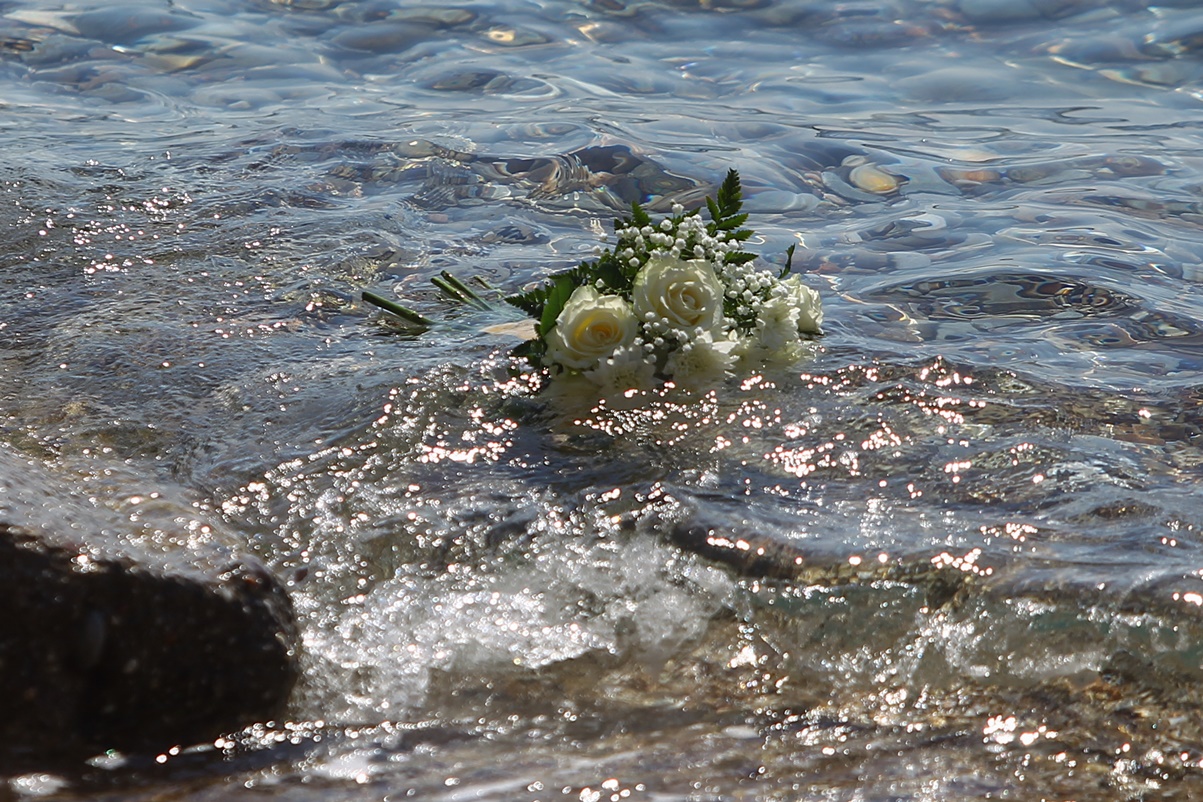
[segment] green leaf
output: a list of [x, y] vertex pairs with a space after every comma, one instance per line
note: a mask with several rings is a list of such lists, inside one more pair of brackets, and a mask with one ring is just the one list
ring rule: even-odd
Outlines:
[[[745, 223], [749, 216], [747, 212], [724, 218], [724, 219], [716, 224], [718, 229], [727, 231], [737, 229]], [[750, 230], [748, 233], [751, 234]]]
[[732, 168], [728, 172], [723, 183], [718, 191], [716, 200], [720, 213], [720, 217], [716, 217], [712, 214], [716, 223], [720, 222], [720, 218], [729, 218], [739, 214], [742, 204], [742, 190], [738, 172]]
[[[747, 213], [741, 213], [742, 203], [742, 190], [737, 170], [731, 169], [719, 189], [715, 199], [707, 198], [707, 207], [712, 220], [707, 226], [708, 233], [712, 236], [725, 231], [725, 240], [744, 242], [754, 234], [753, 230], [741, 228], [748, 218]], [[725, 261], [732, 262], [730, 256]]]
[[546, 344], [540, 339], [528, 339], [510, 349], [510, 354], [517, 358], [524, 358], [528, 360], [533, 367], [540, 367], [543, 355], [546, 353]]
[[504, 297], [505, 302], [521, 310], [530, 316], [536, 319], [540, 318], [546, 300], [547, 288], [541, 285], [529, 291]]
[[632, 223], [641, 228], [652, 223], [650, 217], [637, 201], [632, 203], [632, 214], [630, 219]]
[[588, 284], [593, 285], [600, 280], [603, 286], [600, 291], [604, 293], [617, 294], [623, 294], [629, 291], [632, 285], [634, 269], [624, 264], [611, 252], [607, 251], [595, 262], [581, 262], [574, 272], [577, 278], [578, 285]]
[[538, 327], [538, 336], [544, 339], [555, 325], [556, 321], [572, 294], [578, 286], [571, 272], [558, 274], [552, 277], [553, 283], [550, 288], [543, 308]]
[[792, 267], [792, 260], [796, 247], [796, 243], [790, 245], [786, 252], [787, 260], [779, 276], [780, 279], [784, 279], [791, 271]]

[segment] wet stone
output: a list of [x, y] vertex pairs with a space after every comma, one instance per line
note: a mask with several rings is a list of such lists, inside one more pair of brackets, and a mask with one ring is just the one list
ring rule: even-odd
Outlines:
[[485, 32], [484, 36], [490, 43], [506, 47], [522, 47], [549, 43], [552, 39], [536, 31], [517, 28], [510, 26], [496, 26]]
[[305, 11], [317, 11], [329, 9], [339, 4], [339, 0], [270, 0], [271, 5], [280, 6]]
[[0, 40], [0, 52], [12, 54], [13, 53], [24, 53], [33, 50], [36, 43], [32, 40], [16, 37], [5, 37]]
[[89, 11], [72, 18], [72, 22], [82, 36], [113, 44], [131, 44], [148, 35], [191, 28], [198, 24], [199, 20], [181, 15], [149, 10], [139, 6], [127, 7], [119, 6]]
[[9, 696], [0, 720], [0, 773], [74, 761], [112, 749], [139, 754], [209, 741], [221, 734], [280, 715], [297, 676], [298, 637], [288, 597], [273, 577], [255, 562], [230, 560], [210, 572], [174, 567], [154, 559], [139, 564], [126, 557], [106, 556], [99, 537], [84, 544], [0, 522], [0, 687], [21, 690]]
[[898, 87], [911, 98], [931, 102], [995, 102], [1009, 99], [1022, 89], [1021, 85], [1003, 69], [992, 71], [961, 67], [938, 69], [902, 79], [897, 82]]
[[477, 70], [475, 71], [462, 71], [446, 73], [434, 79], [428, 84], [429, 88], [440, 91], [496, 91], [511, 84], [513, 79], [501, 72], [490, 70]]
[[875, 165], [867, 163], [854, 166], [849, 174], [849, 179], [852, 184], [865, 191], [880, 195], [890, 194], [896, 191], [902, 182], [900, 178]]
[[51, 67], [90, 57], [97, 46], [96, 43], [56, 33], [40, 39], [32, 40], [32, 48], [27, 51], [21, 51], [18, 55], [23, 62], [34, 67]]
[[475, 20], [477, 15], [469, 9], [430, 7], [399, 8], [390, 12], [390, 18], [412, 22], [428, 23], [444, 27], [450, 27], [467, 24]]
[[970, 21], [988, 23], [1005, 23], [1029, 21], [1057, 17], [1074, 11], [1079, 4], [1069, 0], [960, 0], [959, 9]]
[[375, 53], [392, 53], [401, 52], [429, 39], [433, 31], [430, 27], [421, 24], [403, 23], [374, 23], [344, 31], [336, 35], [332, 41], [337, 45], [346, 49]]

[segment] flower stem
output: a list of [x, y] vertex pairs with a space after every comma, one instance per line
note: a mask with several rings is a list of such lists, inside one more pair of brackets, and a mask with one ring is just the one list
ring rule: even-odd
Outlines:
[[422, 315], [382, 296], [365, 290], [361, 293], [363, 300], [389, 312], [415, 325], [426, 327], [432, 327], [434, 322]]
[[[488, 310], [492, 308], [490, 304], [483, 299], [479, 295], [456, 276], [447, 271], [442, 271], [441, 276], [442, 280], [459, 294], [464, 302], [469, 303], [484, 310]], [[444, 288], [436, 283], [442, 289]]]

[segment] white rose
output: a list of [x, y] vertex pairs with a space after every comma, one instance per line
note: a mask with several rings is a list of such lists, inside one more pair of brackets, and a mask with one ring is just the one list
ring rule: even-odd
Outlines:
[[672, 352], [665, 367], [666, 372], [674, 383], [687, 389], [700, 390], [708, 389], [729, 377], [737, 360], [736, 342], [723, 337], [716, 340], [710, 332], [705, 332]]
[[791, 275], [780, 283], [786, 291], [785, 299], [798, 311], [797, 326], [798, 332], [810, 334], [818, 334], [823, 320], [823, 312], [819, 292], [803, 284], [798, 275]]
[[617, 349], [632, 344], [638, 330], [638, 323], [629, 303], [619, 296], [601, 294], [592, 286], [581, 286], [574, 291], [557, 318], [555, 326], [546, 334], [547, 358], [562, 367], [579, 370], [592, 369]]
[[716, 331], [722, 323], [723, 288], [711, 264], [704, 259], [684, 260], [658, 253], [651, 257], [635, 278], [632, 297], [635, 312], [641, 319], [650, 311], [658, 319], [665, 319], [673, 329], [690, 330], [700, 327], [705, 331]]

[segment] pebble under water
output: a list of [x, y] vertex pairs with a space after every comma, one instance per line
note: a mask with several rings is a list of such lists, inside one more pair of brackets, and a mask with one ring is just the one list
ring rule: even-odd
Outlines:
[[[0, 474], [16, 476], [34, 458], [47, 493], [8, 500], [6, 508], [44, 523], [117, 532], [123, 549], [187, 554], [204, 543], [251, 549], [288, 583], [304, 635], [304, 673], [288, 718], [159, 755], [101, 755], [83, 766], [9, 777], [0, 800], [694, 800], [1199, 799], [1203, 787], [1203, 506], [1195, 486], [1203, 470], [1201, 69], [1203, 2], [1126, 0], [612, 0], [461, 2], [448, 6], [396, 0], [133, 0], [122, 2], [0, 1]], [[648, 396], [626, 405], [549, 397], [484, 319], [441, 305], [428, 279], [446, 269], [516, 288], [586, 258], [628, 204], [696, 207], [732, 167], [742, 175], [757, 251], [777, 265], [795, 243], [794, 269], [824, 297], [825, 333], [802, 363], [738, 377], [702, 398]], [[359, 299], [363, 289], [397, 297], [452, 324], [419, 336]]]

